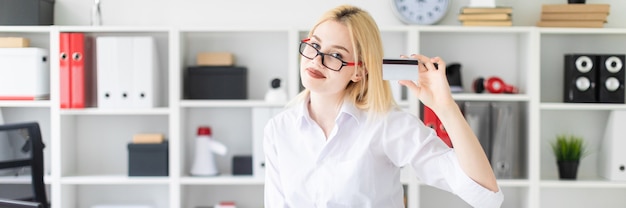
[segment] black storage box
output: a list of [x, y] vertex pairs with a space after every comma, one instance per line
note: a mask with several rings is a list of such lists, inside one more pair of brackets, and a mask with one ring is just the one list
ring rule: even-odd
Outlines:
[[128, 150], [129, 152], [128, 157], [128, 176], [168, 176], [168, 144], [169, 143], [165, 142], [157, 144], [140, 144], [128, 143]]
[[243, 67], [205, 66], [192, 66], [187, 68], [185, 75], [184, 86], [185, 99], [247, 99], [247, 69]]
[[252, 156], [248, 155], [237, 155], [233, 157], [233, 165], [232, 163], [233, 171], [232, 175], [252, 175], [253, 173]]
[[54, 0], [0, 0], [0, 25], [51, 25], [55, 22], [53, 20], [54, 14]]

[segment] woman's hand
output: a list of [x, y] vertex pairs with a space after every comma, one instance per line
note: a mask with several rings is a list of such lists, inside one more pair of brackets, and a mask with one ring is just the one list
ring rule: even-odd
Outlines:
[[[446, 63], [439, 57], [430, 58], [422, 55], [412, 54], [411, 58], [418, 60], [419, 64], [418, 68], [419, 72], [417, 83], [411, 80], [401, 80], [399, 83], [409, 88], [414, 95], [424, 104], [437, 112], [440, 107], [445, 108], [454, 102], [446, 75]], [[400, 56], [403, 58], [409, 58], [405, 56]]]
[[[461, 112], [458, 106], [453, 99], [447, 79], [445, 70], [446, 68], [445, 62], [439, 57], [431, 58], [421, 55], [411, 55], [411, 58], [417, 59], [420, 64], [418, 67], [419, 73], [417, 82], [406, 80], [398, 81], [403, 85], [407, 86], [424, 104], [432, 109], [445, 127], [453, 145], [460, 165], [467, 175], [479, 184], [488, 189], [494, 192], [498, 192], [499, 190], [495, 176], [483, 149], [471, 128], [466, 121]], [[438, 65], [436, 68], [434, 64]]]

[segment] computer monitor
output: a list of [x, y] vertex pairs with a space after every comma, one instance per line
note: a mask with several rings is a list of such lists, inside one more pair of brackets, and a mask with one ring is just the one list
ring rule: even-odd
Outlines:
[[20, 201], [16, 200], [2, 199], [0, 197], [0, 207], [5, 208], [44, 208], [41, 203], [35, 202]]

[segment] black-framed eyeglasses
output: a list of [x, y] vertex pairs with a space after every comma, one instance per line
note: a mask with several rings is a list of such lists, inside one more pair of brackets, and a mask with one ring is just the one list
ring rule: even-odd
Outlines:
[[[323, 53], [316, 47], [308, 42], [310, 39], [307, 38], [302, 40], [299, 47], [299, 51], [302, 56], [310, 60], [311, 60], [321, 54], [322, 65], [331, 70], [336, 71], [340, 71], [343, 66], [350, 66], [361, 65], [361, 63], [348, 62], [344, 61], [336, 54], [329, 54]], [[328, 58], [324, 57], [328, 56]]]

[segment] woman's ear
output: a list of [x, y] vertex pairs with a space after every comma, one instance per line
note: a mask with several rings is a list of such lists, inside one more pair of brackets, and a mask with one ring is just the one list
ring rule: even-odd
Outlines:
[[360, 70], [356, 72], [353, 76], [351, 80], [354, 82], [358, 82], [362, 80], [364, 76], [367, 76], [367, 70], [363, 69], [364, 70]]

